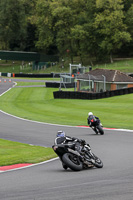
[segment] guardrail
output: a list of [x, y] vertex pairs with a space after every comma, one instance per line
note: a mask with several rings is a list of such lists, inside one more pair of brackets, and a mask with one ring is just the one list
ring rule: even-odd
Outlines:
[[27, 73], [29, 74], [21, 73], [10, 73], [0, 72], [0, 76], [5, 76], [10, 77], [8, 76], [13, 77], [20, 77], [35, 78], [59, 78], [60, 76], [64, 74], [65, 75], [70, 73], [55, 73], [53, 72], [49, 73], [39, 74]]
[[56, 82], [45, 82], [46, 87], [53, 88], [61, 88], [59, 89], [64, 88], [74, 88], [75, 87], [75, 83], [71, 83], [63, 82], [64, 83]]

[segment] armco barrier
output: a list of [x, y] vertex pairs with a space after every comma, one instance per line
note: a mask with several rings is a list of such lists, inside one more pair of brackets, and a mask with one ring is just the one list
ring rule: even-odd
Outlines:
[[47, 82], [45, 83], [46, 87], [55, 88], [59, 88], [61, 85], [61, 88], [74, 88], [75, 87], [75, 83], [65, 83], [64, 85], [62, 82], [60, 86], [60, 82]]
[[[21, 73], [14, 73], [10, 75], [13, 77], [20, 77], [35, 78], [59, 78], [61, 74], [59, 73], [55, 73], [51, 72], [51, 73], [38, 74], [34, 74], [30, 73], [29, 74]], [[8, 76], [9, 73], [6, 73], [0, 72], [1, 73], [0, 76]], [[64, 74], [66, 74], [65, 72]]]
[[[60, 75], [64, 75], [62, 74], [66, 75], [66, 73], [56, 73], [52, 72], [50, 73], [38, 74], [34, 74], [30, 73], [32, 74], [27, 74], [21, 73], [15, 74], [15, 77], [24, 77], [37, 78], [60, 78]], [[69, 73], [68, 74], [69, 76]]]
[[67, 99], [87, 99], [91, 100], [105, 98], [116, 96], [122, 95], [129, 94], [133, 93], [133, 87], [129, 88], [127, 88], [116, 90], [103, 92], [101, 93], [91, 93], [81, 92], [65, 91], [59, 91], [53, 92], [54, 98]]
[[28, 74], [20, 73], [16, 74], [15, 72], [15, 77], [26, 77], [30, 78], [28, 77], [33, 78], [52, 78], [53, 76], [53, 74]]

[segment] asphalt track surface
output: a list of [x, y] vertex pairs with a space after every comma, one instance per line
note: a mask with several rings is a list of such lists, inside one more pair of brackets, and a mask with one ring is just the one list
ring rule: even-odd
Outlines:
[[61, 126], [55, 125], [51, 125], [22, 120], [0, 112], [0, 138], [31, 144], [52, 147], [57, 130], [63, 129], [68, 135], [85, 139], [91, 146], [93, 152], [103, 161], [104, 167], [100, 169], [95, 168], [78, 172], [74, 172], [70, 170], [65, 171], [62, 167], [61, 163], [59, 159], [49, 162], [22, 169], [0, 173], [0, 200], [80, 200], [127, 200], [133, 200], [133, 131], [111, 130], [105, 130], [105, 135], [95, 135], [90, 128], [72, 127]]

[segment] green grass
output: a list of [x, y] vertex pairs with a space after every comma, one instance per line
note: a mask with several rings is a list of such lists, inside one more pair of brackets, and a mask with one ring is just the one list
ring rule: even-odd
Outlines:
[[16, 79], [20, 79], [23, 80], [24, 78], [24, 82], [27, 78], [27, 80], [31, 79], [34, 83], [34, 80], [38, 80], [51, 81], [60, 81], [60, 78], [54, 78], [50, 77], [52, 78], [47, 77], [45, 78], [46, 77], [42, 78], [36, 78], [22, 77], [13, 77], [9, 78], [11, 77], [6, 77], [7, 79], [11, 79], [12, 78], [15, 82]]
[[37, 121], [45, 122], [49, 123], [69, 125], [75, 126], [76, 125], [87, 125], [87, 115], [90, 110], [97, 116], [99, 116], [104, 126], [104, 127], [121, 128], [133, 129], [133, 118], [132, 120], [133, 112], [133, 108], [132, 104], [133, 100], [133, 94], [118, 96], [104, 99], [92, 100], [79, 100], [73, 99], [75, 100], [65, 99], [53, 99], [53, 92], [59, 89], [46, 88], [42, 88], [13, 88], [7, 93], [0, 97], [0, 109], [4, 111], [20, 117]]
[[41, 85], [45, 86], [45, 82], [17, 82], [17, 86], [27, 86], [34, 85], [32, 86], [36, 85], [40, 85], [41, 87]]
[[92, 69], [98, 68], [109, 69], [118, 70], [125, 73], [133, 73], [133, 59], [126, 59], [128, 60], [124, 60], [116, 61], [113, 63], [96, 64]]
[[[62, 63], [60, 61], [57, 65], [50, 67], [49, 67], [44, 70], [32, 70], [32, 66], [29, 66], [27, 61], [26, 63], [25, 61], [25, 65], [23, 69], [21, 69], [22, 62], [20, 61], [15, 61], [15, 63], [14, 65], [11, 61], [5, 62], [7, 61], [0, 60], [0, 72], [18, 73], [22, 72], [23, 73], [49, 73], [53, 72], [57, 73], [57, 72], [61, 73], [65, 72], [69, 72], [69, 65], [71, 62], [72, 61], [68, 58], [64, 58], [65, 62], [64, 63], [64, 68], [61, 67]], [[122, 71], [120, 72], [129, 73], [133, 73], [133, 58], [131, 59], [123, 59], [125, 58], [118, 60], [114, 60], [114, 62], [112, 63], [103, 62], [102, 64], [100, 63], [93, 63], [92, 69], [98, 68], [111, 69], [116, 69]], [[84, 59], [84, 64], [83, 64], [85, 67], [90, 66], [92, 65], [90, 62], [89, 58], [88, 57]], [[76, 64], [80, 63], [80, 59], [77, 57], [74, 58], [74, 63]]]
[[7, 73], [5, 72], [12, 73], [19, 73], [21, 72], [26, 73], [30, 73], [32, 70], [32, 66], [29, 66], [27, 61], [26, 63], [25, 61], [25, 65], [23, 69], [22, 68], [22, 62], [20, 61], [15, 61], [14, 65], [12, 61], [8, 61], [0, 60], [0, 72], [4, 72]]
[[[37, 85], [41, 85], [45, 86], [45, 81], [49, 81], [51, 80], [54, 81], [60, 81], [60, 79], [58, 78], [52, 78], [54, 79], [50, 78], [52, 79], [46, 79], [48, 80], [44, 79], [41, 80], [44, 80], [44, 82], [23, 82], [15, 81], [15, 78], [13, 81], [17, 83], [17, 86], [27, 86], [34, 85], [32, 86]], [[34, 81], [36, 79], [32, 80]], [[40, 80], [40, 79], [39, 78], [39, 80]]]
[[14, 142], [2, 139], [0, 139], [0, 166], [4, 166], [9, 165], [23, 163], [36, 163], [48, 160], [49, 159], [56, 157], [56, 155], [52, 149], [53, 148], [49, 148], [37, 146], [32, 146], [28, 144], [18, 143], [20, 142]]

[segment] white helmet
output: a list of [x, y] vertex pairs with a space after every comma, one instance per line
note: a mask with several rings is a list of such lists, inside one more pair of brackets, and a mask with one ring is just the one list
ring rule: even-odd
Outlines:
[[94, 113], [90, 112], [89, 111], [88, 116], [93, 115], [93, 114]]
[[59, 131], [58, 131], [56, 136], [59, 137], [65, 137], [65, 132], [61, 130]]

